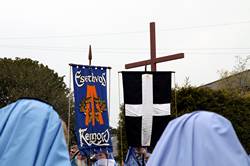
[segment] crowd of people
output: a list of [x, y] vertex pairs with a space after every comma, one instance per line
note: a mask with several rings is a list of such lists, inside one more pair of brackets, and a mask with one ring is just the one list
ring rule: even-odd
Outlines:
[[[110, 154], [104, 151], [102, 151], [96, 154], [89, 158], [84, 155], [81, 155], [78, 149], [77, 145], [72, 145], [70, 149], [70, 155], [71, 165], [74, 166], [114, 166], [118, 165], [114, 159], [114, 157]], [[150, 156], [150, 153], [147, 152], [147, 148], [143, 147], [130, 147], [128, 150], [126, 158], [123, 165], [128, 166], [146, 166], [146, 164]]]
[[[72, 145], [74, 146], [71, 146], [69, 154], [70, 154], [71, 165], [74, 166], [114, 166], [118, 165], [114, 159], [114, 157], [110, 154], [104, 151], [97, 153], [90, 157], [89, 158], [84, 155], [80, 154], [80, 152], [78, 149], [77, 145]], [[123, 165], [128, 166], [146, 166], [146, 164], [150, 156], [150, 153], [147, 152], [147, 148], [145, 147], [130, 147], [128, 150], [128, 152], [125, 160], [123, 164]]]
[[[26, 99], [21, 99], [5, 107], [0, 109], [0, 165], [3, 166], [84, 166], [117, 166], [115, 160], [106, 151], [101, 151], [91, 157], [86, 157], [80, 153], [76, 145], [72, 146], [68, 152], [63, 132], [62, 124], [58, 114], [54, 111], [53, 107], [45, 103], [36, 100]], [[166, 128], [151, 155], [146, 152], [144, 148], [132, 148], [129, 150], [134, 151], [134, 161], [125, 162], [125, 166], [140, 166], [144, 165], [151, 166], [250, 166], [250, 159], [240, 142], [229, 120], [215, 113], [203, 111], [197, 111], [182, 116], [171, 121]]]
[[101, 151], [98, 153], [97, 153], [90, 157], [84, 156], [86, 155], [82, 155], [78, 149], [77, 145], [72, 145], [70, 149], [70, 154], [71, 166], [116, 166], [116, 164], [115, 159], [114, 161], [112, 154], [111, 156], [108, 152], [102, 151]]

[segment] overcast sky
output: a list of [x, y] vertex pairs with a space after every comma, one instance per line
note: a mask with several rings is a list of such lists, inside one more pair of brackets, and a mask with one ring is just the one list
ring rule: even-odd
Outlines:
[[[236, 62], [236, 56], [245, 57], [250, 54], [250, 0], [153, 0], [149, 1], [145, 0], [128, 0], [124, 1], [118, 0], [93, 0], [89, 1], [83, 0], [76, 1], [50, 0], [21, 0], [0, 1], [0, 58], [7, 57], [12, 58], [16, 57], [29, 58], [36, 60], [47, 65], [61, 76], [65, 75], [65, 82], [69, 86], [69, 63], [88, 64], [87, 56], [88, 52], [88, 46], [92, 44], [93, 61], [93, 65], [112, 66], [111, 79], [111, 125], [116, 126], [118, 119], [119, 102], [118, 81], [118, 72], [123, 70], [126, 63], [149, 59], [150, 55], [149, 28], [149, 22], [156, 22], [156, 39], [157, 57], [183, 52], [186, 55], [184, 59], [158, 64], [157, 69], [162, 71], [169, 70], [176, 72], [176, 82], [179, 86], [183, 85], [187, 76], [192, 85], [197, 86], [217, 80], [219, 77], [218, 70], [232, 70]], [[144, 70], [143, 66], [133, 70]]]

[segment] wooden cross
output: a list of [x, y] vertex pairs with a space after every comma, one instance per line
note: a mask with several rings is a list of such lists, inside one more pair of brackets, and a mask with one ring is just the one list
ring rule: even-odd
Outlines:
[[136, 67], [145, 66], [150, 64], [151, 66], [151, 71], [156, 71], [156, 64], [159, 63], [167, 61], [169, 61], [184, 58], [184, 53], [180, 53], [156, 58], [156, 48], [155, 31], [155, 24], [156, 23], [152, 22], [150, 24], [150, 45], [151, 55], [151, 59], [137, 62], [132, 63], [128, 64], [125, 64], [125, 69], [135, 68]]

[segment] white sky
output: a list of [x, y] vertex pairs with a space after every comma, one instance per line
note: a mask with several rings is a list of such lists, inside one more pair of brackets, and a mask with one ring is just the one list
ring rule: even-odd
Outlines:
[[[64, 1], [62, 0], [21, 0], [9, 0], [0, 2], [0, 58], [7, 57], [12, 58], [16, 57], [29, 58], [36, 60], [47, 65], [61, 76], [65, 75], [65, 82], [69, 85], [69, 63], [88, 64], [87, 56], [89, 43], [92, 45], [93, 58], [92, 65], [112, 66], [111, 97], [111, 125], [115, 127], [118, 121], [119, 105], [118, 80], [118, 72], [123, 70], [126, 63], [149, 59], [150, 55], [149, 38], [149, 22], [156, 22], [157, 57], [176, 53], [185, 52], [185, 58], [180, 60], [158, 64], [157, 70], [170, 70], [176, 72], [176, 83], [181, 86], [185, 82], [185, 78], [189, 77], [191, 84], [197, 86], [214, 81], [219, 78], [218, 70], [232, 70], [236, 62], [236, 56], [245, 57], [250, 54], [250, 0], [156, 0], [152, 1], [142, 0], [128, 0], [124, 1], [118, 0], [109, 0], [103, 1], [93, 0], [89, 1], [79, 0]], [[144, 70], [143, 66], [133, 70]]]

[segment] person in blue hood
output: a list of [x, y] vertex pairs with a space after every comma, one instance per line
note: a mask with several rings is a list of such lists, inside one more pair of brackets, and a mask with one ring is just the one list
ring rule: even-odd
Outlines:
[[31, 99], [21, 99], [0, 109], [0, 165], [3, 166], [70, 166], [69, 154], [67, 150], [65, 139], [62, 126], [61, 121], [58, 115], [51, 106], [47, 104], [37, 100]]
[[157, 144], [146, 166], [250, 166], [247, 153], [246, 153], [237, 137], [235, 132], [229, 120], [215, 113], [203, 111], [199, 111], [187, 114], [186, 114], [174, 120], [169, 123]]

